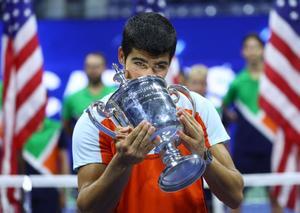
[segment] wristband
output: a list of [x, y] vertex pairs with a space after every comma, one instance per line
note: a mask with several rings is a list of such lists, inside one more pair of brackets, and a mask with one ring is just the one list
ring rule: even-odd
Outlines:
[[213, 159], [213, 155], [211, 153], [209, 149], [206, 149], [204, 153], [204, 157], [203, 157], [207, 166], [210, 165]]

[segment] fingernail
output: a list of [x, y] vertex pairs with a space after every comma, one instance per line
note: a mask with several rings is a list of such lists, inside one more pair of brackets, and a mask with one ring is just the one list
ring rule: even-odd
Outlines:
[[182, 131], [180, 130], [176, 132], [179, 134], [182, 134]]

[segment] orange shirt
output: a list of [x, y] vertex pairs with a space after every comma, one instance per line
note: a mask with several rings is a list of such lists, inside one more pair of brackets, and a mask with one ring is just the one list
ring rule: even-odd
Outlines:
[[[150, 154], [140, 163], [133, 167], [130, 179], [123, 193], [115, 211], [119, 213], [151, 213], [155, 212], [174, 213], [182, 213], [183, 211], [197, 213], [195, 212], [207, 213], [203, 190], [202, 178], [186, 188], [176, 192], [165, 192], [160, 189], [158, 182], [159, 176], [165, 167], [159, 155], [160, 154]], [[108, 164], [116, 152], [116, 149], [112, 138], [101, 132], [99, 134], [99, 140], [101, 151], [101, 155], [104, 163]], [[206, 146], [209, 146], [206, 129], [199, 115], [197, 113], [196, 119], [201, 125], [204, 131]], [[101, 123], [112, 130], [115, 130], [115, 125], [108, 119], [106, 119]], [[182, 145], [180, 145], [179, 149], [182, 155], [187, 155], [191, 153]]]

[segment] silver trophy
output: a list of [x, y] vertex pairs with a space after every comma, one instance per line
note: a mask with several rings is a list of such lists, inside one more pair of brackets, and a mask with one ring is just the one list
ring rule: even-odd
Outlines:
[[205, 162], [202, 158], [195, 154], [182, 156], [176, 147], [179, 143], [179, 138], [176, 132], [183, 128], [176, 114], [176, 104], [180, 98], [179, 92], [185, 95], [190, 101], [195, 111], [195, 104], [191, 96], [189, 91], [186, 87], [179, 85], [172, 85], [168, 86], [163, 78], [155, 76], [146, 76], [131, 80], [126, 79], [123, 70], [119, 69], [117, 65], [113, 64], [116, 73], [113, 80], [120, 83], [118, 90], [112, 94], [107, 102], [96, 101], [86, 110], [91, 120], [97, 128], [113, 138], [115, 138], [115, 133], [104, 126], [99, 121], [100, 116], [110, 118], [123, 127], [128, 126], [136, 127], [141, 121], [146, 120], [152, 124], [156, 129], [155, 133], [151, 136], [151, 141], [159, 135], [161, 139], [159, 145], [155, 147], [155, 152], [160, 153], [162, 160], [166, 166], [158, 180], [160, 188], [164, 191], [170, 192], [179, 190], [191, 184], [199, 178], [204, 173], [206, 166]]

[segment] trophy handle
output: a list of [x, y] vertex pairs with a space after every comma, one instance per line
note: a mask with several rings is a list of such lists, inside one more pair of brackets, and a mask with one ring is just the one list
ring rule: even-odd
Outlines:
[[192, 97], [190, 93], [190, 91], [187, 87], [180, 85], [176, 84], [172, 84], [167, 87], [168, 90], [171, 95], [175, 95], [177, 97], [174, 99], [174, 103], [176, 103], [178, 102], [180, 97], [178, 91], [182, 93], [182, 94], [186, 96], [192, 105], [193, 111], [192, 110], [192, 115], [195, 116], [196, 109], [196, 105], [195, 102]]
[[109, 104], [109, 101], [106, 105], [106, 108], [112, 109], [111, 111], [110, 109], [111, 115], [112, 116], [113, 116], [115, 120], [119, 123], [119, 125], [123, 127], [132, 126], [132, 125], [129, 121], [124, 113], [120, 108], [121, 107], [117, 107], [119, 106], [113, 103]]
[[116, 63], [113, 63], [112, 65], [113, 69], [117, 72], [116, 73], [113, 78], [114, 81], [120, 83], [122, 85], [126, 84], [127, 82], [126, 78], [125, 77], [125, 73], [123, 69], [120, 69]]
[[[177, 90], [174, 88], [173, 87], [171, 88], [172, 85], [167, 88], [169, 93], [170, 94], [172, 99], [175, 104], [179, 101], [180, 97], [180, 96]], [[175, 96], [176, 97], [173, 96], [174, 94]]]
[[108, 110], [104, 109], [106, 108], [105, 102], [104, 104], [102, 101], [97, 101], [93, 103], [86, 109], [86, 113], [88, 114], [89, 118], [98, 129], [113, 138], [117, 137], [116, 136], [115, 132], [112, 131], [99, 122], [100, 118], [99, 115], [103, 117], [109, 118], [113, 115], [114, 109], [115, 108], [109, 108]]

